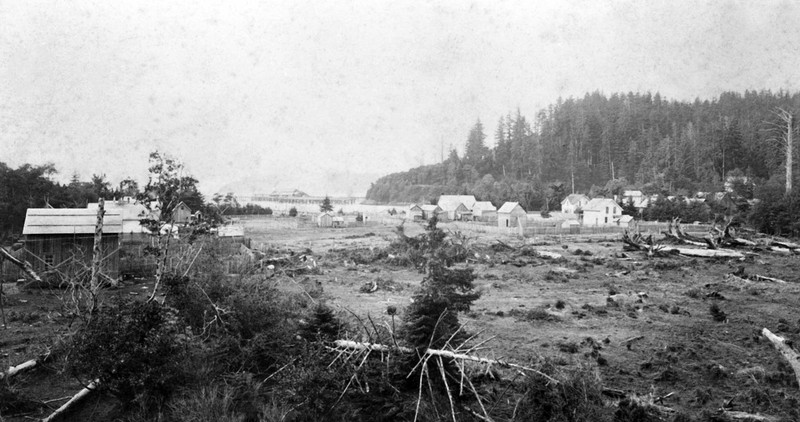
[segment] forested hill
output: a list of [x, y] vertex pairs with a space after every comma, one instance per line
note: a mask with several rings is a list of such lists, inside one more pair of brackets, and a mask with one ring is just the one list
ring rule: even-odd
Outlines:
[[551, 207], [561, 199], [560, 195], [571, 191], [573, 180], [576, 192], [606, 193], [622, 187], [635, 186], [654, 192], [668, 192], [685, 195], [698, 190], [721, 190], [725, 175], [744, 175], [763, 182], [771, 177], [783, 179], [783, 156], [774, 139], [785, 133], [785, 125], [776, 113], [779, 108], [794, 112], [800, 109], [800, 93], [746, 91], [742, 93], [727, 92], [712, 100], [688, 102], [668, 101], [658, 94], [636, 93], [606, 95], [596, 92], [577, 99], [560, 100], [530, 119], [518, 112], [500, 118], [493, 133], [494, 148], [486, 147], [487, 129], [480, 121], [470, 129], [465, 125], [466, 139], [454, 140], [454, 144], [465, 143], [463, 157], [453, 151], [444, 162], [386, 176], [373, 183], [366, 198], [379, 202], [428, 202], [443, 194], [469, 193], [496, 203], [508, 200], [519, 201], [529, 210], [541, 209], [547, 199]]

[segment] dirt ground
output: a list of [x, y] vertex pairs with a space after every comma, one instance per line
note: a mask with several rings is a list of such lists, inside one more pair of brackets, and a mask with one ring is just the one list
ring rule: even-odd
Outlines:
[[[595, 239], [580, 238], [524, 239], [486, 234], [468, 233], [477, 261], [459, 265], [474, 269], [481, 297], [461, 320], [479, 341], [490, 339], [481, 355], [525, 364], [547, 358], [565, 366], [588, 366], [595, 368], [605, 387], [643, 396], [664, 397], [661, 404], [697, 418], [725, 409], [774, 416], [783, 420], [796, 420], [800, 396], [794, 375], [779, 352], [759, 333], [764, 327], [795, 342], [800, 340], [800, 264], [797, 257], [757, 251], [743, 260], [696, 259], [677, 256], [647, 259], [641, 252], [623, 252], [623, 243], [612, 236]], [[423, 275], [413, 269], [386, 264], [358, 264], [342, 258], [339, 249], [385, 248], [395, 237], [392, 226], [322, 229], [307, 227], [294, 229], [271, 219], [246, 219], [242, 221], [254, 248], [289, 249], [300, 252], [308, 248], [320, 270], [313, 274], [280, 280], [286, 290], [321, 289], [319, 297], [344, 315], [370, 316], [379, 325], [393, 323], [386, 307], [395, 306], [401, 316]], [[68, 329], [58, 291], [25, 290], [6, 284], [6, 330], [0, 330], [0, 361], [7, 368], [39, 354]], [[32, 398], [56, 408], [81, 387], [71, 376], [46, 369], [19, 376], [14, 384]], [[499, 246], [498, 239], [517, 249], [525, 244], [536, 250], [560, 253], [563, 259], [546, 259], [520, 255]], [[142, 280], [108, 294], [144, 295], [153, 285]], [[786, 284], [742, 280], [729, 275], [735, 271], [784, 279]], [[44, 415], [41, 411], [2, 416], [11, 421]], [[405, 224], [406, 234], [415, 235], [424, 231], [419, 224]], [[375, 282], [377, 291], [363, 294], [360, 288]]]

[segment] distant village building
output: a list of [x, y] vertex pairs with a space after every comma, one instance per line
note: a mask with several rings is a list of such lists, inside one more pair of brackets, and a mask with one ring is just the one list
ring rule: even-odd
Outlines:
[[317, 226], [320, 227], [332, 227], [333, 225], [333, 221], [334, 215], [328, 212], [323, 212], [317, 216]]
[[634, 217], [629, 215], [622, 215], [616, 219], [615, 222], [618, 226], [624, 227], [628, 227], [628, 228], [632, 227], [635, 223]]
[[183, 202], [181, 202], [175, 206], [172, 211], [172, 219], [173, 223], [178, 224], [189, 224], [193, 219], [193, 211]]
[[473, 195], [442, 195], [439, 199], [437, 205], [446, 212], [450, 220], [472, 220], [472, 209], [477, 201]]
[[621, 206], [611, 199], [605, 198], [594, 198], [589, 201], [583, 209], [583, 226], [603, 226], [615, 224], [615, 219], [619, 218], [622, 214]]
[[472, 209], [473, 219], [481, 221], [492, 221], [497, 218], [497, 208], [489, 201], [476, 201], [476, 202]]
[[406, 213], [406, 217], [407, 219], [416, 220], [423, 220], [424, 218], [424, 214], [423, 210], [420, 206], [415, 204], [415, 205], [410, 206], [407, 212]]
[[435, 215], [440, 220], [447, 220], [447, 213], [440, 208], [439, 206], [435, 205], [422, 205], [421, 208], [423, 212], [423, 218], [426, 220], [430, 220]]
[[498, 223], [498, 227], [516, 227], [520, 226], [524, 227], [527, 223], [527, 212], [516, 202], [506, 202], [497, 211]]
[[570, 234], [580, 234], [580, 227], [581, 225], [579, 221], [575, 220], [565, 220], [561, 225], [562, 230], [563, 229], [567, 229], [568, 230]]
[[570, 213], [574, 214], [581, 210], [583, 206], [587, 204], [591, 200], [588, 196], [581, 194], [569, 194], [561, 203], [561, 212], [566, 213]]
[[[97, 211], [85, 208], [77, 209], [28, 208], [23, 229], [25, 239], [26, 259], [37, 273], [47, 275], [59, 272], [70, 276], [91, 267]], [[119, 212], [112, 209], [106, 211], [103, 218], [103, 225], [101, 249], [102, 256], [101, 273], [109, 279], [118, 280], [120, 273], [120, 235], [122, 231], [122, 218]]]
[[625, 204], [629, 202], [635, 204], [640, 201], [645, 197], [642, 191], [638, 190], [625, 190], [619, 199], [620, 203]]

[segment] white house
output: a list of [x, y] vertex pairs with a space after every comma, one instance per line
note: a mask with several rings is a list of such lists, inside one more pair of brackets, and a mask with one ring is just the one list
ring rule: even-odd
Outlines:
[[622, 215], [622, 211], [621, 206], [611, 199], [605, 198], [593, 198], [583, 208], [583, 226], [597, 226], [614, 225], [616, 219]]
[[443, 211], [447, 212], [448, 218], [452, 220], [468, 220], [472, 219], [472, 209], [476, 202], [475, 197], [471, 195], [441, 195], [437, 204]]
[[564, 213], [577, 213], [578, 210], [583, 208], [590, 200], [586, 195], [580, 194], [569, 194], [561, 203], [561, 211]]
[[497, 208], [489, 201], [477, 201], [474, 206], [472, 210], [474, 220], [489, 221], [497, 218]]
[[447, 220], [447, 213], [442, 210], [439, 206], [435, 205], [423, 205], [419, 207], [423, 210], [423, 218], [426, 220], [430, 220], [435, 214], [439, 220]]
[[527, 212], [516, 202], [506, 202], [497, 210], [498, 222], [498, 227], [512, 227], [525, 226], [527, 223]]
[[331, 213], [327, 212], [323, 212], [317, 216], [317, 223], [318, 227], [332, 227], [334, 215]]
[[615, 221], [618, 226], [625, 227], [632, 227], [635, 223], [634, 217], [629, 215], [620, 215]]
[[625, 190], [620, 198], [620, 202], [624, 204], [630, 201], [635, 204], [638, 201], [642, 200], [644, 197], [642, 191], [636, 190]]
[[424, 219], [424, 213], [421, 207], [420, 206], [415, 204], [410, 207], [406, 213], [406, 218], [413, 220], [420, 220]]

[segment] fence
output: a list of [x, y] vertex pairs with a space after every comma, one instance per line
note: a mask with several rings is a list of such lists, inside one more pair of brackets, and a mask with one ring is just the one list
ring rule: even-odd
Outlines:
[[[570, 228], [563, 228], [558, 224], [532, 224], [524, 227], [524, 236], [528, 237], [547, 236], [619, 236], [626, 230], [638, 230], [642, 233], [652, 233], [657, 234], [668, 229], [668, 223], [652, 222], [642, 222], [633, 227], [617, 226], [582, 226]], [[439, 224], [442, 228], [479, 233], [486, 233], [500, 235], [519, 235], [519, 227], [499, 227], [490, 223], [453, 221]], [[683, 225], [683, 230], [689, 233], [707, 233], [710, 229], [710, 225]]]

